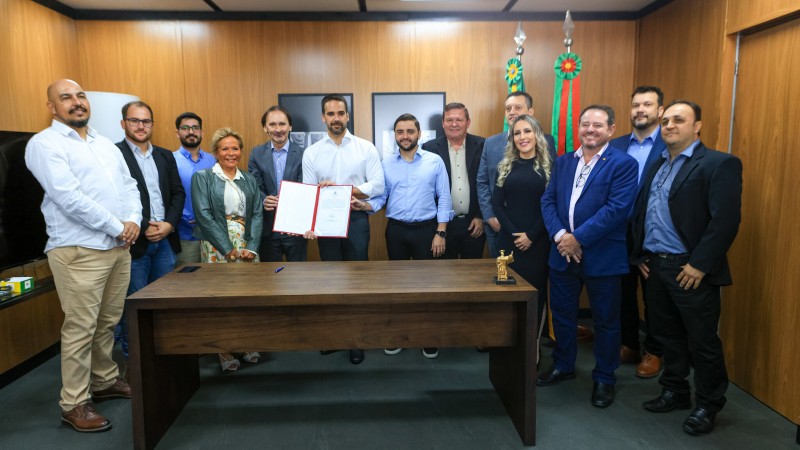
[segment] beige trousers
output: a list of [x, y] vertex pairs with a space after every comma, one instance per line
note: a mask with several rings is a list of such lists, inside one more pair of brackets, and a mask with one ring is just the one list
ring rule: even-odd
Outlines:
[[191, 241], [185, 240], [181, 240], [181, 252], [177, 254], [176, 263], [176, 267], [186, 264], [200, 263], [201, 259], [200, 240]]
[[48, 259], [65, 318], [61, 331], [61, 357], [62, 387], [60, 405], [65, 412], [91, 399], [91, 390], [101, 390], [110, 387], [119, 375], [119, 370], [112, 358], [114, 342], [114, 327], [119, 322], [124, 306], [125, 295], [129, 284], [131, 260], [129, 251], [118, 247], [106, 251], [74, 246], [57, 248], [48, 251]]

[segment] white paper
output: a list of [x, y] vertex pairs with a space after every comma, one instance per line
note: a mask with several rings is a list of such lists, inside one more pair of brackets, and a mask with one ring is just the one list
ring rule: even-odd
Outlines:
[[320, 237], [347, 237], [350, 214], [350, 202], [352, 194], [352, 186], [346, 185], [344, 186], [328, 186], [320, 189], [317, 210], [316, 222], [314, 229], [316, 235]]
[[[303, 235], [307, 231], [314, 231], [318, 237], [347, 237], [350, 213], [350, 201], [352, 193], [352, 186], [348, 185], [338, 186], [328, 186], [321, 189], [314, 185], [286, 181], [282, 181], [280, 188], [274, 223], [273, 231]], [[316, 207], [316, 224], [313, 220]]]

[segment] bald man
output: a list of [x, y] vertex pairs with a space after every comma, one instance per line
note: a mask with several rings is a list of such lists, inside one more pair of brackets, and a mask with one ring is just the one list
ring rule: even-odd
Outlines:
[[113, 328], [120, 318], [130, 278], [131, 257], [128, 249], [139, 234], [139, 225], [142, 220], [142, 207], [136, 183], [130, 175], [121, 153], [113, 143], [88, 125], [91, 111], [85, 91], [73, 80], [58, 80], [49, 86], [47, 106], [53, 118], [51, 126], [34, 136], [27, 145], [25, 156], [26, 164], [45, 192], [41, 208], [46, 222], [48, 237], [45, 250], [65, 317], [61, 334], [61, 359], [62, 381], [61, 397], [62, 421], [80, 432], [96, 432], [111, 429], [111, 422], [96, 411], [92, 401], [114, 398], [130, 398], [130, 388], [119, 376], [119, 370], [111, 355], [114, 343]]

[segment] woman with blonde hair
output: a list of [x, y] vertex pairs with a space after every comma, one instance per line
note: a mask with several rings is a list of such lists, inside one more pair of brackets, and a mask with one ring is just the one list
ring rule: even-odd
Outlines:
[[492, 201], [494, 211], [500, 223], [499, 246], [507, 255], [514, 251], [514, 262], [509, 266], [539, 291], [538, 304], [540, 325], [547, 296], [548, 262], [550, 244], [541, 211], [541, 198], [550, 179], [553, 162], [548, 151], [548, 145], [540, 125], [531, 115], [522, 115], [515, 120], [510, 131], [504, 157], [498, 165], [497, 185], [493, 192]]
[[[192, 201], [197, 222], [194, 235], [201, 240], [201, 261], [205, 263], [221, 263], [258, 262], [257, 250], [260, 243], [262, 224], [262, 198], [255, 177], [237, 168], [242, 155], [243, 141], [238, 133], [229, 128], [221, 128], [214, 133], [211, 144], [212, 150], [217, 162], [213, 167], [193, 174], [191, 186]], [[230, 353], [221, 353], [219, 357], [222, 370], [236, 371], [239, 367], [239, 360]], [[255, 363], [260, 357], [259, 352], [249, 352], [242, 357], [245, 361]]]

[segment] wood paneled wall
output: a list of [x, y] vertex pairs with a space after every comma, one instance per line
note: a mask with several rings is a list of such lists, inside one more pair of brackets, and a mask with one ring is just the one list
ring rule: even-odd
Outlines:
[[[703, 142], [712, 147], [716, 145], [721, 128], [719, 122], [721, 107], [728, 107], [730, 103], [722, 105], [720, 97], [722, 46], [724, 36], [726, 0], [715, 0], [695, 1], [679, 0], [671, 3], [639, 21], [636, 72], [636, 84], [657, 85], [663, 90], [666, 103], [679, 98], [693, 100], [703, 108], [703, 127], [700, 134]], [[727, 133], [727, 125], [721, 129]]]
[[46, 108], [46, 88], [54, 79], [79, 77], [78, 63], [76, 58], [77, 48], [76, 27], [74, 21], [31, 1], [21, 0], [0, 0], [0, 60], [4, 66], [0, 73], [0, 130], [37, 132], [49, 125], [50, 116]]

